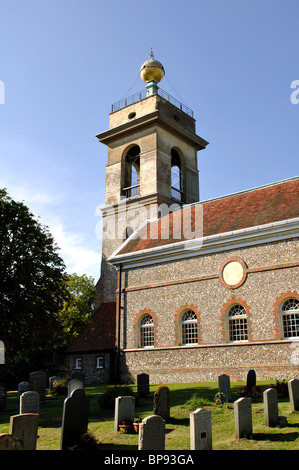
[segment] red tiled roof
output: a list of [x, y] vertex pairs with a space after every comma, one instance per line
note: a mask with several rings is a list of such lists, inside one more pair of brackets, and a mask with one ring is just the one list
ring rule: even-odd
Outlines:
[[78, 336], [67, 349], [65, 353], [99, 351], [113, 349], [115, 345], [115, 336], [116, 314], [116, 301], [102, 303], [96, 312], [92, 316], [85, 327]]
[[[222, 233], [299, 217], [299, 177], [290, 180], [276, 183], [244, 192], [227, 196], [186, 207], [165, 216], [154, 222], [150, 222], [140, 231], [136, 237], [131, 239], [117, 254], [125, 254], [187, 240], [183, 235], [184, 211], [191, 210], [191, 223], [190, 230], [196, 233], [190, 239]], [[202, 231], [196, 226], [195, 219], [201, 210], [203, 217]], [[176, 236], [180, 231], [182, 236]], [[158, 235], [153, 239], [153, 233]], [[166, 235], [169, 230], [169, 236]]]

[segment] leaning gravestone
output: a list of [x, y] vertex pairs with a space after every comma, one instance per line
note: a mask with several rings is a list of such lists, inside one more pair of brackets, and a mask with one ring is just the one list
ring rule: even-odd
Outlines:
[[39, 414], [40, 397], [39, 396], [38, 392], [30, 391], [23, 393], [20, 398], [20, 404], [19, 413], [21, 414], [30, 413]]
[[23, 450], [36, 450], [38, 428], [39, 414], [18, 414], [10, 417], [10, 425], [9, 432], [13, 437], [21, 440], [23, 445]]
[[247, 438], [251, 437], [252, 433], [252, 419], [251, 402], [251, 398], [241, 398], [234, 402], [235, 427], [235, 435], [237, 439], [246, 437]]
[[247, 378], [247, 384], [246, 388], [249, 392], [250, 391], [256, 386], [256, 375], [255, 371], [251, 369], [251, 370], [248, 371]]
[[225, 397], [225, 401], [230, 401], [231, 399], [230, 381], [230, 377], [228, 375], [224, 374], [223, 374], [219, 376], [218, 377], [218, 387], [219, 393], [223, 393]]
[[124, 420], [129, 421], [133, 423], [134, 419], [135, 411], [135, 397], [129, 396], [120, 396], [115, 399], [115, 404], [114, 427], [114, 431], [119, 431], [119, 426]]
[[61, 450], [68, 450], [76, 444], [76, 439], [81, 435], [87, 432], [88, 425], [89, 405], [89, 398], [87, 398], [83, 389], [75, 389], [71, 394], [71, 396], [65, 399], [64, 403], [62, 420], [61, 439]]
[[18, 393], [17, 398], [20, 399], [20, 396], [25, 392], [29, 391], [29, 382], [25, 381], [18, 383]]
[[212, 450], [212, 436], [211, 415], [211, 411], [203, 409], [198, 409], [190, 414], [190, 450]]
[[165, 450], [165, 423], [164, 419], [160, 416], [156, 415], [152, 415], [143, 419], [139, 427], [139, 433], [138, 450]]
[[16, 438], [10, 434], [0, 434], [0, 451], [3, 450], [23, 450], [23, 445], [21, 440]]
[[7, 394], [7, 389], [5, 385], [0, 383], [0, 411], [4, 411], [6, 410]]
[[278, 422], [278, 403], [277, 390], [273, 388], [267, 388], [263, 393], [264, 407], [265, 421], [265, 425], [269, 427], [273, 427], [277, 426]]
[[142, 397], [149, 395], [149, 375], [145, 373], [143, 373], [137, 375], [137, 391], [139, 396]]
[[154, 394], [154, 407], [153, 411], [155, 415], [161, 416], [166, 422], [169, 420], [170, 416], [170, 397], [169, 388], [165, 386], [162, 386], [157, 388]]
[[37, 372], [30, 373], [29, 376], [29, 390], [38, 392], [40, 397], [40, 402], [45, 402], [46, 398], [47, 375], [45, 371], [35, 371]]
[[83, 389], [84, 387], [83, 382], [81, 380], [77, 379], [72, 379], [68, 384], [68, 396], [70, 396], [72, 392], [76, 389]]
[[288, 381], [288, 391], [289, 393], [290, 403], [292, 411], [298, 411], [299, 409], [299, 380], [297, 379], [290, 379], [292, 380]]

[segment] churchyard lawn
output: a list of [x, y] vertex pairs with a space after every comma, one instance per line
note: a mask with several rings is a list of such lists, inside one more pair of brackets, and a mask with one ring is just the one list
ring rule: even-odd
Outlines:
[[[166, 424], [165, 450], [190, 450], [190, 439], [189, 414], [197, 408], [204, 408], [211, 411], [212, 423], [212, 444], [214, 450], [299, 450], [299, 411], [292, 411], [288, 398], [279, 398], [279, 415], [286, 416], [288, 423], [287, 427], [265, 427], [264, 406], [262, 402], [252, 404], [252, 414], [253, 434], [252, 439], [235, 439], [234, 410], [233, 402], [238, 398], [237, 391], [245, 382], [231, 383], [232, 402], [218, 405], [214, 403], [214, 398], [218, 390], [218, 383], [166, 384], [170, 391], [171, 418]], [[137, 434], [128, 434], [114, 431], [114, 409], [101, 409], [98, 403], [99, 394], [104, 391], [105, 386], [85, 387], [85, 392], [90, 400], [89, 422], [88, 431], [98, 440], [98, 450], [137, 450], [138, 438]], [[40, 411], [37, 446], [37, 450], [60, 450], [61, 425], [64, 397], [47, 395], [46, 403], [40, 404]], [[7, 410], [0, 412], [0, 433], [9, 433], [9, 417], [19, 413], [17, 397], [17, 392], [9, 391], [7, 397]], [[136, 407], [136, 415], [142, 419], [153, 414], [153, 399], [143, 398], [138, 400]], [[156, 385], [150, 385], [151, 396], [161, 384]], [[258, 381], [256, 385], [267, 385], [271, 382], [262, 382]], [[136, 391], [138, 386], [132, 385], [132, 389]]]

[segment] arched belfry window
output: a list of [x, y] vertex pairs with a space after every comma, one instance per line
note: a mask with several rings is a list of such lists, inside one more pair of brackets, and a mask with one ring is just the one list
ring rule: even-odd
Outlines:
[[140, 148], [138, 145], [134, 145], [134, 146], [130, 148], [126, 154], [125, 159], [125, 165], [124, 186], [122, 191], [122, 195], [126, 197], [126, 198], [138, 195], [139, 193], [140, 169]]
[[172, 147], [171, 154], [171, 195], [173, 199], [183, 202], [184, 198], [183, 192], [182, 177], [182, 166], [180, 157], [177, 151], [173, 148]]

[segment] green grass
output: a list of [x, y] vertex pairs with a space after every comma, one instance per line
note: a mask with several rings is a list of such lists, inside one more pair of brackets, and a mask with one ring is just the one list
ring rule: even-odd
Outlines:
[[[234, 432], [234, 414], [233, 403], [227, 403], [220, 405], [214, 404], [214, 397], [218, 390], [217, 383], [194, 383], [190, 384], [165, 384], [170, 388], [171, 410], [171, 419], [166, 425], [166, 439], [165, 446], [166, 450], [190, 450], [190, 444], [189, 413], [200, 407], [210, 410], [212, 415], [213, 450], [299, 450], [299, 412], [292, 412], [288, 399], [279, 399], [279, 415], [287, 416], [288, 426], [271, 428], [265, 426], [263, 403], [252, 403], [253, 439], [236, 439]], [[98, 404], [98, 395], [104, 391], [104, 385], [95, 387], [86, 387], [85, 391], [90, 400], [90, 409], [88, 430], [95, 436], [99, 443], [99, 450], [136, 450], [138, 446], [138, 436], [134, 434], [125, 434], [121, 432], [114, 432], [114, 410], [108, 409], [101, 409]], [[39, 424], [37, 450], [59, 450], [60, 446], [61, 423], [64, 397], [53, 397], [48, 394], [46, 403], [40, 405], [40, 417]], [[7, 410], [0, 412], [0, 433], [7, 433], [9, 429], [9, 420], [11, 415], [18, 414], [17, 392], [8, 391]], [[153, 399], [139, 399], [136, 408], [136, 416], [143, 418], [153, 413]], [[245, 383], [231, 383], [232, 401], [238, 398], [236, 394], [238, 388]], [[150, 391], [152, 395], [159, 385], [151, 385]], [[258, 382], [259, 385], [266, 385], [271, 382]], [[136, 392], [136, 384], [131, 386]]]

